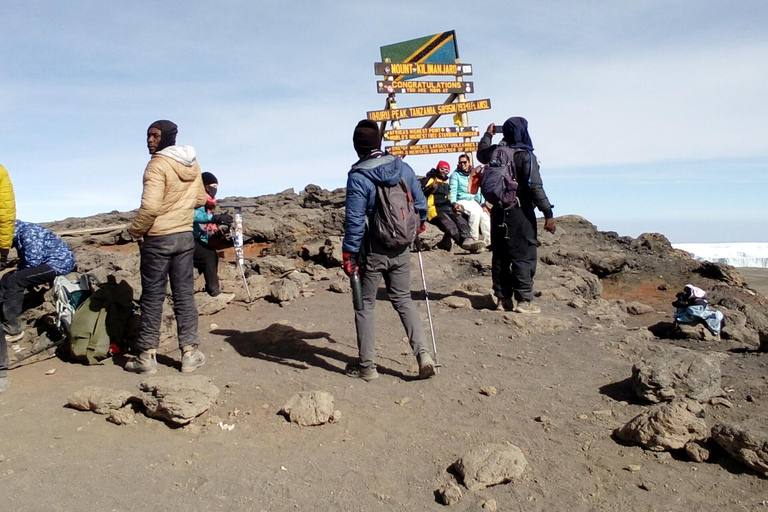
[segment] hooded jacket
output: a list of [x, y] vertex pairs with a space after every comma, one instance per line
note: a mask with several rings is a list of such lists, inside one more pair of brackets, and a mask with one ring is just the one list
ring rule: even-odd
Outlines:
[[16, 213], [15, 197], [12, 183], [6, 169], [0, 164], [0, 249], [10, 249], [13, 242], [15, 225]]
[[450, 176], [449, 180], [450, 188], [450, 201], [454, 203], [465, 200], [470, 201], [475, 201], [484, 206], [485, 201], [481, 193], [471, 194], [469, 191], [469, 181], [470, 173], [465, 173], [458, 169], [456, 169]]
[[145, 235], [156, 236], [192, 231], [193, 225], [194, 209], [204, 205], [206, 201], [206, 194], [202, 181], [200, 168], [197, 162], [194, 148], [190, 146], [171, 146], [153, 154], [144, 172], [142, 200], [136, 218], [129, 229], [131, 235], [138, 238]]
[[64, 275], [73, 271], [75, 267], [75, 259], [71, 250], [63, 240], [49, 230], [40, 225], [16, 220], [15, 225], [15, 233], [13, 237], [13, 245], [17, 250], [19, 260], [18, 269], [34, 268], [47, 263], [58, 275]]
[[404, 178], [413, 197], [415, 208], [418, 212], [422, 223], [426, 222], [427, 208], [427, 203], [413, 170], [399, 158], [391, 155], [377, 151], [355, 163], [349, 172], [346, 187], [345, 235], [342, 246], [343, 252], [354, 253], [360, 253], [364, 236], [366, 232], [366, 224], [373, 219], [376, 196], [376, 185], [394, 186]]

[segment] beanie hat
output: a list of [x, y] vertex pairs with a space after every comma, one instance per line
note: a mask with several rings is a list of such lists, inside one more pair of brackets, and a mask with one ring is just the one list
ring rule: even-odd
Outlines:
[[450, 170], [450, 165], [448, 162], [444, 161], [439, 161], [437, 165], [436, 169], [441, 170]]
[[207, 186], [211, 184], [218, 184], [218, 181], [214, 174], [213, 174], [209, 172], [203, 172], [202, 175], [202, 179], [204, 186]]
[[176, 144], [176, 136], [178, 132], [177, 125], [169, 120], [158, 120], [151, 124], [148, 129], [155, 128], [159, 129], [161, 132], [161, 139], [155, 151], [159, 151], [168, 147]]
[[368, 120], [361, 120], [357, 125], [353, 134], [353, 144], [356, 151], [359, 155], [366, 155], [370, 153], [374, 150], [380, 149], [381, 145], [381, 140], [378, 127], [375, 122]]

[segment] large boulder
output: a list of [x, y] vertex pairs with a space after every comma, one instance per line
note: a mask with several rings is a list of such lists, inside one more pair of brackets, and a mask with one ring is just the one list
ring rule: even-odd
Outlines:
[[655, 403], [671, 401], [677, 398], [688, 398], [701, 402], [706, 401], [714, 397], [726, 395], [721, 386], [721, 372], [719, 363], [711, 357], [691, 351], [670, 354], [652, 359], [643, 359], [635, 364], [632, 369], [633, 390], [637, 396], [649, 402]]
[[705, 422], [699, 417], [703, 412], [702, 406], [697, 402], [686, 400], [682, 400], [654, 406], [637, 416], [615, 431], [615, 435], [622, 440], [635, 443], [654, 451], [662, 451], [683, 449], [688, 442], [706, 440], [709, 436], [709, 430]]
[[138, 385], [142, 392], [140, 397], [145, 407], [148, 416], [179, 425], [185, 425], [189, 423], [196, 417], [207, 411], [214, 403], [219, 394], [219, 390], [207, 376], [196, 375], [189, 376], [150, 377], [144, 380]]
[[456, 471], [462, 478], [464, 484], [470, 491], [475, 491], [498, 484], [510, 482], [521, 475], [527, 466], [527, 461], [519, 448], [511, 443], [486, 444], [473, 448], [453, 464]]
[[714, 426], [711, 433], [713, 440], [739, 461], [761, 474], [768, 476], [768, 420], [762, 419], [751, 419], [746, 421], [737, 423], [719, 423]]

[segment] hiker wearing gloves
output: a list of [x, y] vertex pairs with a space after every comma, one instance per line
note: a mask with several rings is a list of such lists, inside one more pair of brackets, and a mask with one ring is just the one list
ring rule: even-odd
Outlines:
[[[493, 288], [503, 310], [526, 314], [540, 313], [541, 309], [531, 303], [533, 299], [533, 282], [537, 264], [537, 224], [534, 207], [539, 209], [545, 216], [544, 229], [554, 234], [555, 226], [551, 205], [543, 188], [539, 167], [529, 133], [527, 120], [521, 117], [511, 117], [503, 125], [503, 140], [498, 144], [492, 144], [494, 125], [490, 125], [478, 144], [477, 158], [480, 162], [496, 168], [505, 167], [513, 172], [517, 183], [516, 200], [512, 205], [494, 204], [491, 211], [491, 226], [492, 270]], [[486, 199], [488, 194], [484, 191]]]
[[471, 171], [469, 156], [463, 153], [458, 159], [458, 166], [450, 176], [449, 182], [450, 186], [450, 201], [457, 212], [465, 212], [469, 217], [468, 222], [470, 230], [470, 236], [475, 240], [482, 240], [485, 246], [490, 246], [490, 212], [481, 193], [469, 194], [469, 182]]
[[144, 172], [141, 206], [128, 231], [139, 244], [141, 257], [140, 266], [142, 287], [140, 324], [136, 347], [140, 352], [137, 357], [126, 363], [125, 370], [149, 375], [157, 371], [156, 350], [159, 344], [162, 309], [169, 277], [173, 299], [179, 345], [182, 352], [181, 372], [191, 372], [204, 364], [206, 356], [199, 350], [198, 315], [194, 297], [194, 275], [193, 258], [195, 247], [193, 232], [194, 209], [206, 204], [206, 194], [193, 146], [175, 146], [177, 127], [172, 121], [162, 120], [151, 124], [147, 132], [147, 146], [152, 156]]
[[469, 225], [459, 211], [452, 206], [450, 199], [450, 186], [447, 180], [451, 165], [444, 161], [440, 161], [434, 169], [430, 170], [423, 181], [422, 190], [427, 200], [428, 209], [427, 216], [428, 221], [438, 227], [444, 234], [443, 240], [437, 244], [438, 248], [450, 251], [452, 246], [452, 239], [463, 249], [475, 253], [483, 249], [486, 245], [471, 238]]
[[[8, 254], [13, 242], [15, 227], [16, 208], [15, 207], [15, 197], [12, 183], [6, 169], [0, 164], [0, 271], [4, 270], [7, 265]], [[9, 360], [5, 336], [4, 329], [0, 329], [0, 394], [7, 390], [10, 385], [7, 375], [7, 371], [9, 366]]]
[[[206, 292], [211, 296], [215, 297], [221, 294], [217, 272], [218, 264], [218, 253], [209, 244], [210, 236], [219, 232], [219, 225], [231, 226], [233, 219], [232, 215], [215, 213], [218, 182], [216, 176], [209, 172], [202, 172], [202, 180], [207, 196], [206, 204], [194, 210], [194, 227], [193, 231], [195, 242], [194, 259], [194, 267], [204, 275], [206, 286]], [[233, 299], [235, 294], [225, 294], [228, 301]]]
[[358, 360], [346, 366], [346, 375], [370, 381], [379, 377], [374, 360], [375, 331], [374, 324], [374, 309], [378, 287], [383, 277], [390, 301], [399, 315], [410, 342], [412, 350], [418, 361], [420, 378], [429, 378], [435, 374], [435, 365], [429, 353], [425, 333], [418, 310], [411, 297], [410, 286], [410, 259], [409, 242], [402, 248], [391, 248], [390, 242], [376, 228], [377, 207], [380, 203], [376, 196], [385, 194], [384, 188], [396, 189], [403, 180], [407, 186], [411, 210], [411, 215], [416, 215], [414, 233], [418, 230], [423, 231], [427, 210], [426, 201], [412, 169], [399, 158], [382, 152], [380, 148], [381, 139], [376, 123], [368, 120], [358, 122], [353, 135], [353, 144], [359, 158], [349, 172], [346, 187], [345, 235], [343, 242], [343, 268], [348, 275], [359, 271], [361, 276], [363, 308], [354, 312], [359, 353]]

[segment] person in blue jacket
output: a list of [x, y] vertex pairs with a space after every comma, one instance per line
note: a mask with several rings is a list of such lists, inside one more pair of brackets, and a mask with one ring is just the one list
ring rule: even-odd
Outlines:
[[[227, 214], [216, 214], [215, 212], [218, 183], [216, 176], [209, 172], [202, 172], [202, 179], [207, 195], [207, 200], [205, 205], [195, 209], [194, 214], [193, 234], [195, 241], [193, 260], [194, 267], [204, 276], [206, 287], [206, 292], [211, 296], [215, 297], [221, 294], [219, 281], [217, 273], [218, 265], [218, 252], [208, 244], [210, 236], [218, 232], [218, 225], [223, 224], [229, 226], [234, 222], [232, 216]], [[231, 300], [234, 294], [228, 294], [227, 299]]]
[[37, 224], [16, 220], [13, 247], [17, 249], [18, 259], [17, 269], [5, 274], [0, 280], [0, 302], [2, 302], [3, 328], [8, 342], [20, 341], [24, 335], [20, 319], [25, 289], [40, 284], [52, 283], [56, 276], [68, 274], [75, 269], [75, 259], [71, 250], [62, 239], [44, 227]]
[[404, 179], [411, 193], [415, 207], [421, 218], [421, 231], [425, 229], [427, 203], [413, 170], [399, 158], [384, 152], [380, 149], [381, 139], [377, 124], [367, 119], [359, 122], [354, 131], [353, 144], [359, 158], [348, 173], [346, 189], [345, 235], [343, 241], [343, 267], [348, 276], [359, 270], [362, 288], [363, 309], [355, 312], [355, 320], [359, 353], [358, 360], [347, 365], [345, 372], [349, 376], [369, 381], [379, 377], [374, 360], [375, 331], [374, 326], [374, 309], [379, 285], [383, 277], [390, 301], [399, 315], [408, 337], [412, 350], [418, 361], [420, 378], [430, 378], [435, 372], [433, 360], [429, 353], [426, 337], [419, 312], [411, 297], [410, 284], [410, 255], [409, 246], [397, 251], [383, 246], [366, 227], [373, 219], [378, 184], [391, 187]]

